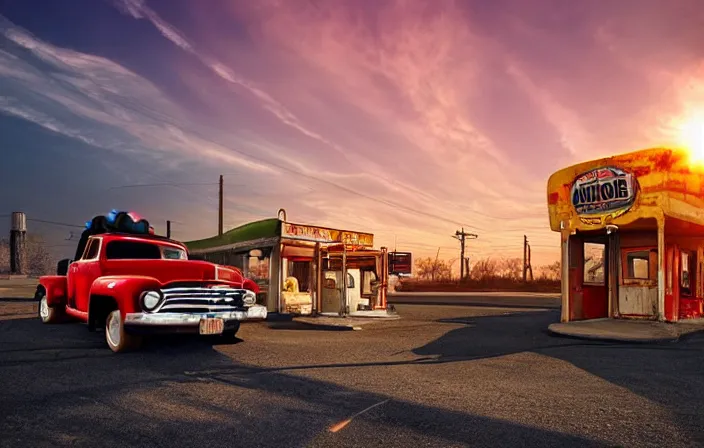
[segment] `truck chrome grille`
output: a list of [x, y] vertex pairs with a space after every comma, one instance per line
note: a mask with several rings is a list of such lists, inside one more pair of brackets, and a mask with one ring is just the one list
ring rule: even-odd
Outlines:
[[188, 287], [175, 287], [160, 290], [164, 297], [162, 304], [154, 312], [173, 313], [196, 313], [219, 312], [242, 310], [247, 306], [253, 304], [253, 294], [245, 289], [222, 288]]

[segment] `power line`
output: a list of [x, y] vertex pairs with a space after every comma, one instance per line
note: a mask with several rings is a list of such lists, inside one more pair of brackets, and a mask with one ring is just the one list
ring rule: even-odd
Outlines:
[[68, 227], [75, 228], [80, 228], [82, 229], [86, 227], [84, 226], [83, 226], [67, 223], [52, 221], [45, 220], [32, 218], [27, 218], [27, 221], [40, 223], [58, 226]]
[[372, 196], [367, 194], [325, 179], [320, 178], [274, 162], [268, 161], [239, 150], [231, 149], [231, 150], [251, 159], [261, 163], [273, 166], [282, 170], [323, 184], [328, 185], [348, 193], [375, 202], [400, 210], [410, 213], [431, 218], [459, 226], [465, 226], [482, 231], [486, 230], [478, 227], [469, 225], [450, 219], [439, 216], [428, 212], [417, 210], [413, 208], [384, 199]]
[[171, 187], [196, 186], [214, 186], [219, 184], [210, 182], [208, 183], [171, 183], [167, 182], [165, 183], [143, 184], [132, 184], [128, 185], [114, 186], [107, 188], [107, 190], [111, 190], [127, 188], [152, 187], [166, 186]]

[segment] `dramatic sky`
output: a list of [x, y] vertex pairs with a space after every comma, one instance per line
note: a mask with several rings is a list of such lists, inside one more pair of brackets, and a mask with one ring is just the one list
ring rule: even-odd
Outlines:
[[[521, 255], [523, 234], [532, 242], [536, 266], [557, 259], [559, 237], [548, 230], [545, 187], [548, 175], [563, 166], [602, 155], [670, 143], [677, 123], [704, 105], [704, 11], [699, 0], [654, 1], [440, 0], [153, 0], [0, 0], [0, 216], [21, 209], [31, 218], [30, 231], [44, 234], [51, 245], [70, 253], [69, 228], [36, 220], [75, 224], [116, 207], [141, 212], [163, 233], [165, 219], [173, 220], [173, 237], [184, 240], [205, 237], [217, 232], [217, 175], [225, 175], [225, 228], [274, 215], [283, 206], [291, 221], [374, 232], [378, 242], [422, 255], [456, 258], [458, 243], [449, 236], [461, 227], [480, 235], [469, 244], [471, 256]], [[116, 188], [138, 183], [153, 186]]]

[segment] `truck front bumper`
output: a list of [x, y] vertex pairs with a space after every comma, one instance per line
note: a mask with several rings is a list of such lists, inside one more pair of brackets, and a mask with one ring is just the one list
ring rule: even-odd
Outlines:
[[154, 313], [129, 313], [125, 315], [125, 328], [134, 331], [143, 332], [150, 329], [158, 330], [160, 329], [166, 332], [189, 332], [193, 331], [198, 332], [201, 319], [208, 318], [218, 318], [223, 319], [226, 328], [231, 327], [237, 322], [252, 320], [262, 320], [267, 318], [267, 311], [266, 307], [259, 305], [253, 305], [245, 310], [239, 311], [214, 312], [200, 313], [170, 313], [166, 312]]

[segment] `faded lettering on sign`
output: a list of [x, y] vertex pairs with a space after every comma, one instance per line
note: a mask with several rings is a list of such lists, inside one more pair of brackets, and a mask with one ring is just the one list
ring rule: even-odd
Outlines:
[[637, 189], [637, 182], [634, 176], [618, 168], [610, 167], [602, 167], [582, 174], [574, 181], [571, 191], [572, 204], [578, 215], [599, 215], [620, 214], [628, 210], [635, 201]]

